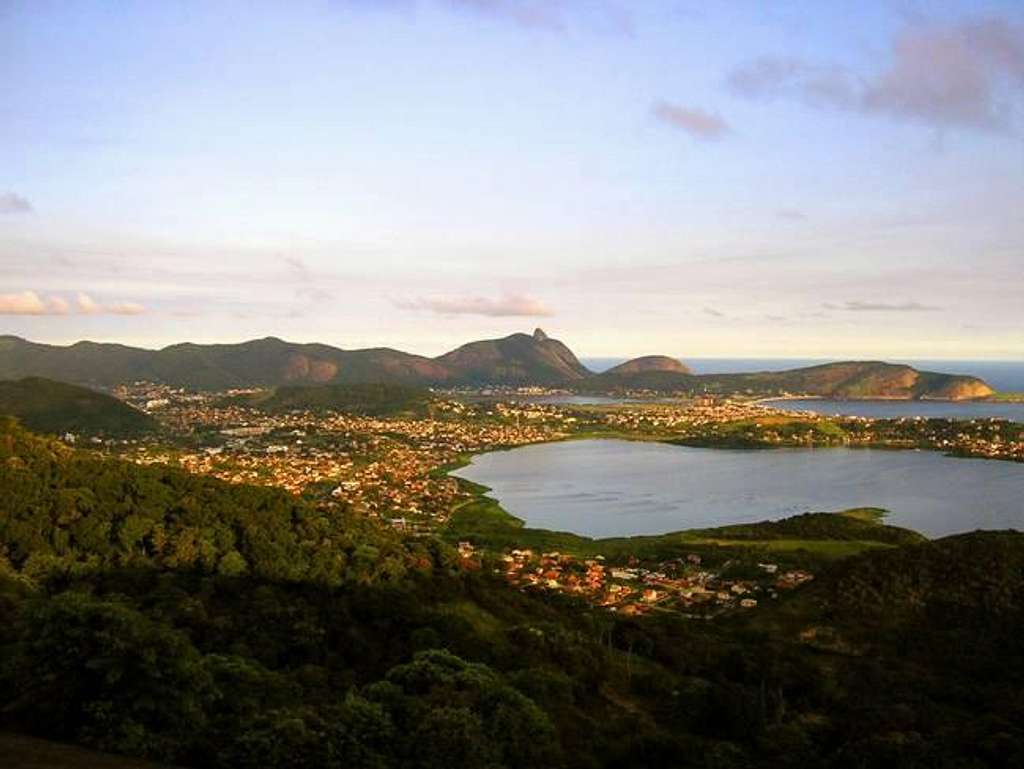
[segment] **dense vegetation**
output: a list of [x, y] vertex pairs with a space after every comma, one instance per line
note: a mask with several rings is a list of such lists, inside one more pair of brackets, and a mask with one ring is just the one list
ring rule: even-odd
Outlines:
[[[0, 592], [0, 727], [195, 767], [807, 767], [988, 767], [1024, 765], [1024, 640], [1021, 636], [1024, 534], [982, 533], [880, 549], [838, 562], [778, 606], [710, 622], [693, 622], [668, 614], [623, 618], [560, 596], [512, 591], [489, 572], [458, 569], [447, 547], [426, 539], [411, 545], [339, 511], [322, 513], [285, 494], [184, 476], [163, 468], [140, 468], [65, 449], [5, 422], [0, 433], [0, 540], [6, 557]], [[736, 538], [805, 535], [829, 524], [816, 516], [790, 523], [758, 524], [730, 532]]]
[[860, 508], [837, 514], [827, 513], [808, 513], [792, 516], [782, 520], [730, 525], [688, 532], [695, 537], [712, 537], [734, 541], [767, 541], [783, 539], [808, 540], [852, 540], [871, 541], [893, 545], [914, 544], [924, 541], [923, 536], [913, 531], [893, 526], [881, 525], [878, 520], [883, 518], [885, 511], [872, 508]]
[[73, 450], [28, 433], [9, 420], [0, 420], [0, 567], [40, 582], [51, 576], [93, 573], [113, 568], [178, 568], [235, 576], [245, 574], [276, 580], [301, 580], [334, 586], [348, 579], [372, 580], [399, 576], [420, 554], [413, 554], [385, 530], [337, 511], [323, 513], [278, 489], [235, 485], [164, 466], [142, 467]]
[[268, 412], [305, 411], [334, 411], [369, 416], [380, 416], [402, 414], [424, 414], [432, 398], [429, 390], [393, 384], [337, 384], [333, 385], [295, 385], [281, 386], [268, 393], [247, 397], [249, 403]]
[[38, 377], [29, 377], [16, 381], [0, 381], [0, 415], [16, 416], [27, 427], [38, 432], [54, 434], [71, 433], [92, 436], [101, 436], [117, 438], [135, 438], [158, 431], [159, 424], [146, 414], [111, 396], [89, 389]]

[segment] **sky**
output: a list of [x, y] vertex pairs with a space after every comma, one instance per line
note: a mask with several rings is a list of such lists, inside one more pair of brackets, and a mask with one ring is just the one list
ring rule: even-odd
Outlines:
[[1024, 359], [1024, 4], [1016, 1], [688, 2], [669, 0], [309, 0], [281, 2], [0, 0], [0, 332], [60, 344], [86, 339], [157, 347], [181, 341], [233, 342], [270, 335], [349, 348], [383, 345], [437, 355], [466, 341], [541, 327], [585, 356], [965, 358]]

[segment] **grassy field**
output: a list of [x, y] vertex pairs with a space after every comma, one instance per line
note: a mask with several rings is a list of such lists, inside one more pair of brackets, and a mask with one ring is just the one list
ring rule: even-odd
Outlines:
[[1017, 403], [1024, 403], [1024, 393], [1018, 392], [997, 392], [986, 399], [987, 401], [992, 402]]

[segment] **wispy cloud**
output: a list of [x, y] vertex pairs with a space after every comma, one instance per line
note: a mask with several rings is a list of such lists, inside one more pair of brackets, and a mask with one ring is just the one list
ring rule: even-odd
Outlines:
[[780, 209], [776, 211], [776, 217], [783, 220], [794, 221], [805, 221], [808, 217], [804, 212], [796, 209]]
[[730, 88], [739, 95], [753, 99], [769, 99], [781, 97], [797, 97], [814, 106], [853, 107], [858, 99], [855, 87], [848, 72], [840, 66], [815, 64], [789, 57], [762, 56], [735, 69], [726, 79]]
[[931, 306], [912, 301], [894, 303], [854, 300], [838, 304], [826, 303], [822, 306], [826, 309], [859, 312], [925, 312], [938, 311], [943, 308]]
[[680, 129], [701, 140], [718, 140], [728, 133], [729, 129], [728, 124], [718, 115], [696, 108], [680, 106], [664, 101], [659, 101], [652, 106], [652, 113], [658, 120], [675, 128]]
[[35, 210], [28, 199], [11, 191], [6, 193], [0, 193], [0, 214], [24, 214], [31, 213]]
[[281, 257], [295, 287], [294, 297], [295, 301], [291, 312], [300, 315], [308, 305], [330, 301], [334, 296], [325, 289], [304, 260], [300, 257], [294, 256]]
[[19, 293], [0, 294], [0, 315], [24, 315], [31, 316], [79, 314], [84, 315], [136, 315], [144, 313], [146, 309], [143, 305], [132, 302], [99, 303], [86, 293], [78, 293], [73, 302], [59, 295], [40, 296], [36, 291], [27, 290]]
[[985, 19], [942, 25], [918, 22], [906, 28], [893, 42], [887, 64], [880, 71], [860, 77], [841, 65], [814, 63], [786, 57], [763, 56], [732, 71], [727, 84], [739, 95], [754, 99], [797, 98], [814, 106], [833, 107], [896, 118], [914, 120], [939, 127], [956, 126], [1003, 131], [1012, 129], [1011, 118], [1024, 93], [1024, 26], [1001, 19]]
[[551, 29], [562, 32], [565, 28], [564, 3], [559, 0], [446, 0], [450, 5], [506, 19], [526, 27]]
[[558, 32], [565, 32], [571, 27], [582, 26], [599, 33], [618, 34], [632, 34], [632, 19], [625, 6], [611, 0], [584, 3], [571, 0], [434, 0], [455, 9], [467, 11], [478, 15], [506, 21], [528, 28]]
[[707, 307], [703, 309], [704, 314], [717, 318], [724, 318], [725, 314], [722, 312], [713, 308]]
[[477, 315], [491, 317], [518, 317], [525, 316], [542, 317], [551, 316], [555, 313], [539, 300], [521, 294], [507, 294], [495, 299], [477, 296], [459, 297], [433, 297], [396, 301], [395, 305], [403, 309], [431, 312], [440, 315]]

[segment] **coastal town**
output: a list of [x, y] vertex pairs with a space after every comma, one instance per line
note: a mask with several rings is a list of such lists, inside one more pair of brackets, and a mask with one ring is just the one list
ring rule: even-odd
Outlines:
[[230, 482], [265, 484], [382, 518], [403, 529], [425, 532], [443, 526], [452, 508], [467, 496], [443, 469], [477, 453], [594, 434], [651, 437], [667, 436], [668, 431], [768, 415], [768, 408], [725, 401], [635, 409], [623, 412], [511, 401], [479, 402], [436, 400], [427, 415], [374, 417], [332, 412], [294, 411], [273, 414], [231, 402], [244, 392], [197, 394], [149, 385], [121, 389], [118, 395], [159, 418], [172, 434], [181, 438], [176, 442], [143, 442], [112, 447], [121, 455], [140, 464], [176, 464], [192, 472], [211, 475]]
[[[515, 548], [500, 556], [501, 570], [509, 584], [525, 589], [559, 592], [579, 597], [591, 603], [623, 615], [645, 614], [657, 610], [672, 610], [696, 617], [709, 618], [730, 610], [757, 608], [759, 601], [776, 600], [780, 592], [792, 589], [813, 579], [813, 574], [804, 570], [781, 571], [778, 564], [770, 562], [757, 563], [759, 574], [751, 578], [732, 578], [723, 576], [721, 568], [713, 570], [702, 565], [702, 556], [693, 552], [684, 557], [642, 566], [635, 557], [620, 565], [608, 564], [603, 556], [581, 559], [569, 554]], [[471, 542], [459, 542], [458, 551], [464, 564], [471, 568], [480, 568], [479, 554]]]
[[[369, 516], [410, 536], [443, 533], [454, 511], [479, 498], [477, 489], [448, 473], [475, 454], [531, 444], [586, 437], [612, 437], [676, 442], [688, 445], [767, 446], [831, 445], [924, 448], [965, 455], [1024, 461], [1024, 438], [1018, 425], [993, 420], [875, 419], [860, 417], [825, 418], [816, 414], [783, 412], [753, 401], [703, 397], [671, 402], [630, 402], [608, 405], [551, 402], [546, 392], [437, 393], [423, 412], [369, 416], [330, 410], [265, 411], [251, 403], [252, 390], [201, 393], [145, 383], [118, 388], [117, 396], [160, 420], [167, 432], [160, 440], [109, 442], [102, 449], [140, 464], [169, 464], [230, 482], [276, 486], [324, 507]], [[810, 572], [782, 569], [777, 563], [760, 563], [756, 576], [726, 577], [729, 564], [708, 567], [698, 554], [663, 561], [610, 563], [600, 554], [584, 558], [568, 553], [511, 546], [491, 554], [472, 541], [457, 543], [461, 563], [472, 570], [493, 555], [500, 561], [493, 568], [519, 589], [562, 592], [623, 615], [668, 610], [694, 616], [711, 616], [724, 611], [753, 608], [814, 577]]]

